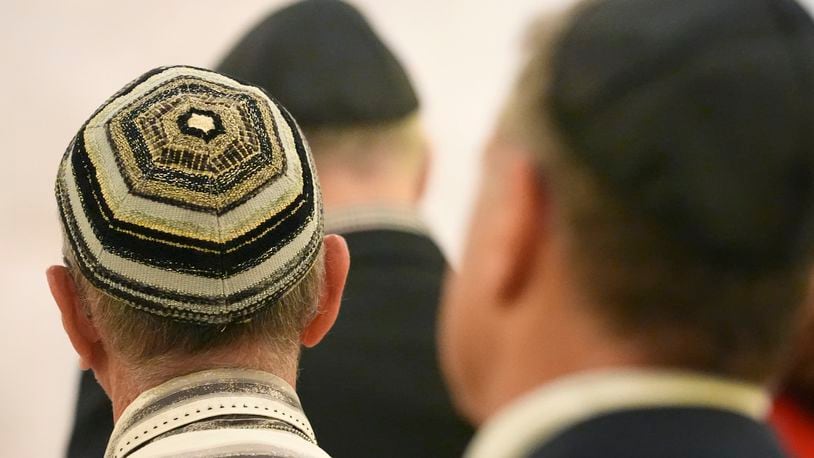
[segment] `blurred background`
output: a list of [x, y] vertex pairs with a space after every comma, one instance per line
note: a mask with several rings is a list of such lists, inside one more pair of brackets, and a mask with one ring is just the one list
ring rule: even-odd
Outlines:
[[[0, 260], [0, 283], [3, 311], [0, 321], [0, 406], [0, 456], [49, 457], [62, 456], [70, 424], [78, 380], [77, 361], [63, 332], [45, 282], [44, 271], [47, 266], [62, 261], [53, 186], [58, 160], [79, 126], [103, 100], [142, 72], [159, 65], [182, 64], [209, 67], [247, 29], [268, 12], [289, 2], [278, 0], [154, 0], [128, 1], [82, 0], [68, 2], [37, 0], [0, 0], [0, 56], [5, 64], [0, 77], [0, 132], [4, 141], [0, 166]], [[359, 6], [407, 67], [421, 95], [424, 119], [435, 147], [430, 187], [422, 210], [441, 246], [454, 263], [460, 250], [478, 173], [480, 149], [519, 62], [522, 31], [535, 14], [567, 4], [569, 0], [349, 0]]]

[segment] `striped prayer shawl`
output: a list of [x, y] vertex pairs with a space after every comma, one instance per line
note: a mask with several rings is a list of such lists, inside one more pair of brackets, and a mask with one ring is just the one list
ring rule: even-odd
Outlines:
[[330, 458], [317, 445], [313, 431], [294, 390], [285, 382], [276, 376], [260, 371], [229, 369], [219, 369], [200, 372], [171, 380], [143, 393], [127, 407], [117, 422], [106, 451], [105, 458], [186, 457], [277, 457]]

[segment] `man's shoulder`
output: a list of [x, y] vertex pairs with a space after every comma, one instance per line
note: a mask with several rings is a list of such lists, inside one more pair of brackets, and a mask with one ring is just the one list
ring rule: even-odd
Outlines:
[[634, 458], [657, 457], [670, 458], [690, 457], [701, 458], [782, 458], [787, 456], [782, 450], [770, 428], [765, 424], [735, 413], [709, 408], [661, 407], [614, 412], [592, 418], [572, 426], [544, 443], [539, 444], [530, 451], [528, 458], [612, 458], [617, 457]]
[[344, 298], [345, 307], [342, 318], [333, 331], [333, 335], [343, 334], [347, 327], [359, 323], [369, 323], [372, 319], [385, 328], [391, 325], [409, 326], [414, 325], [416, 332], [434, 340], [434, 325], [439, 297], [447, 263], [438, 247], [428, 235], [395, 230], [382, 229], [351, 233], [346, 236], [350, 252], [351, 262]]

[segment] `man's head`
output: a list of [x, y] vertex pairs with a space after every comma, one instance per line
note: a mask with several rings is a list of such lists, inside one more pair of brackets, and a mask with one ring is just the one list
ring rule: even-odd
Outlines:
[[328, 207], [392, 200], [412, 204], [420, 197], [426, 172], [427, 144], [418, 116], [419, 101], [404, 68], [357, 9], [345, 2], [334, 0], [303, 0], [274, 12], [254, 27], [231, 48], [218, 66], [217, 71], [265, 88], [288, 108], [302, 127], [314, 152]]
[[214, 367], [245, 367], [269, 370], [292, 381], [300, 344], [316, 345], [335, 320], [348, 263], [347, 249], [340, 237], [323, 235], [321, 197], [308, 147], [291, 115], [262, 91], [209, 71], [187, 67], [166, 67], [146, 73], [107, 100], [80, 129], [62, 159], [57, 178], [56, 193], [65, 241], [64, 252], [67, 267], [52, 267], [48, 273], [49, 284], [62, 314], [63, 324], [86, 369], [92, 368], [107, 391], [124, 375], [138, 385], [150, 385], [174, 375]]
[[805, 290], [811, 257], [814, 213], [814, 24], [794, 1], [736, 0], [593, 0], [535, 26], [529, 57], [486, 155], [483, 186], [459, 277], [450, 281], [443, 310], [442, 349], [445, 369], [461, 409], [478, 422], [509, 400], [536, 385], [568, 373], [592, 368], [625, 365], [661, 366], [700, 371], [752, 381], [764, 381], [776, 367], [790, 325]]

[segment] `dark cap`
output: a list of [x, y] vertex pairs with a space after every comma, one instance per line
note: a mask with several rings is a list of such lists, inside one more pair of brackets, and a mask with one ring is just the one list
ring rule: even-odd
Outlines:
[[285, 105], [301, 125], [308, 127], [337, 126], [394, 120], [406, 116], [418, 108], [417, 96], [403, 67], [381, 40], [358, 10], [344, 2], [333, 0], [305, 0], [274, 12], [246, 34], [228, 53], [216, 69], [220, 72], [259, 86], [271, 93]]
[[708, 256], [711, 262], [729, 264], [747, 269], [784, 265], [806, 259], [812, 244], [814, 182], [814, 25], [808, 13], [791, 0], [601, 0], [586, 3], [577, 11], [555, 45], [552, 64], [553, 78], [549, 101], [550, 113], [570, 150], [596, 173], [631, 209], [659, 224], [676, 238]]

